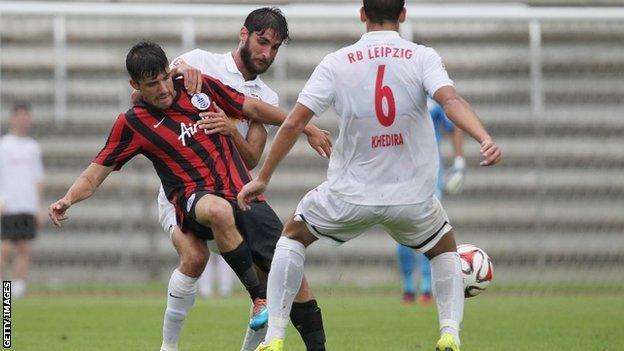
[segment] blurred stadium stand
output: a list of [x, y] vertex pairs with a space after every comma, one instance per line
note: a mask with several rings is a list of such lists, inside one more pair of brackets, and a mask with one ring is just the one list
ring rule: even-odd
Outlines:
[[[461, 242], [483, 247], [493, 258], [497, 281], [548, 283], [552, 281], [606, 283], [624, 280], [624, 227], [624, 50], [624, 21], [541, 21], [544, 113], [532, 114], [528, 23], [502, 20], [420, 20], [412, 23], [413, 39], [438, 49], [461, 94], [470, 102], [503, 148], [504, 162], [492, 169], [479, 168], [478, 144], [466, 138], [468, 169], [464, 193], [444, 198], [445, 206]], [[46, 204], [61, 196], [102, 145], [114, 118], [129, 106], [129, 88], [124, 66], [125, 51], [139, 39], [150, 39], [163, 44], [171, 59], [184, 51], [180, 38], [181, 19], [127, 18], [84, 16], [67, 16], [67, 112], [64, 122], [55, 122], [54, 89], [55, 54], [52, 16], [4, 15], [0, 13], [1, 114], [4, 127], [12, 102], [31, 102], [36, 123], [34, 134], [43, 146], [46, 169]], [[157, 223], [156, 194], [159, 182], [147, 160], [140, 158], [109, 178], [93, 198], [70, 209], [70, 219], [61, 231], [46, 225], [35, 244], [33, 278], [52, 284], [68, 282], [106, 282], [112, 279], [132, 281], [166, 277], [176, 264], [176, 252]], [[292, 42], [281, 50], [275, 65], [262, 78], [280, 94], [282, 107], [289, 110], [310, 73], [325, 54], [357, 40], [364, 29], [354, 13], [352, 19], [290, 19]], [[380, 233], [371, 233], [335, 251], [320, 243], [309, 252], [309, 268], [313, 279], [336, 283], [390, 282], [394, 277], [395, 256], [394, 243]], [[282, 218], [288, 215], [305, 192], [324, 180], [326, 164], [301, 141], [276, 173], [268, 198]], [[235, 48], [244, 14], [237, 20], [214, 18], [196, 21], [196, 47], [215, 52], [226, 52]], [[532, 0], [529, 5], [618, 5], [624, 2], [614, 0], [594, 1]], [[314, 120], [337, 135], [333, 110]], [[444, 142], [443, 152], [450, 156], [450, 145]], [[239, 3], [260, 5], [265, 2], [253, 0]], [[275, 4], [298, 3], [278, 0]], [[101, 3], [125, 1], [91, 1]]]
[[[441, 0], [419, 1], [408, 1], [405, 3], [437, 3], [446, 4], [469, 3], [521, 3], [533, 6], [555, 6], [559, 5], [568, 6], [614, 6], [623, 4], [623, 0], [523, 0], [483, 0], [479, 1], [469, 0]], [[223, 1], [215, 0], [82, 0], [79, 2], [106, 3], [188, 3], [211, 4], [223, 4]], [[281, 5], [304, 3], [324, 4], [347, 3], [359, 3], [358, 1], [350, 0], [316, 0], [312, 1], [306, 0], [272, 0], [270, 4]], [[264, 6], [268, 3], [262, 0], [237, 0], [228, 2], [230, 4], [250, 4]], [[66, 0], [46, 0], [49, 2], [66, 2]], [[24, 1], [36, 1], [34, 0], [21, 0]]]

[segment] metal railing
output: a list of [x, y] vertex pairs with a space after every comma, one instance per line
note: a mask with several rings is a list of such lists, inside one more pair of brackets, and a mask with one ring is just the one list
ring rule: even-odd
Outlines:
[[[67, 114], [67, 45], [66, 18], [85, 16], [118, 17], [123, 16], [163, 18], [183, 18], [180, 28], [180, 40], [185, 51], [196, 47], [196, 30], [195, 21], [199, 18], [231, 19], [239, 21], [257, 6], [252, 5], [182, 4], [90, 3], [68, 2], [36, 2], [0, 1], [0, 15], [25, 15], [52, 16], [55, 59], [54, 76], [55, 86], [54, 99], [55, 121], [63, 123]], [[521, 4], [475, 4], [449, 5], [419, 4], [408, 6], [408, 21], [402, 25], [401, 34], [407, 39], [412, 39], [412, 26], [415, 21], [428, 20], [508, 21], [527, 22], [530, 46], [531, 112], [537, 116], [542, 113], [544, 106], [544, 94], [542, 86], [542, 21], [624, 21], [624, 7], [568, 7], [531, 7]], [[293, 4], [280, 7], [290, 20], [303, 19], [353, 19], [359, 12], [359, 4]], [[285, 70], [277, 68], [280, 78], [285, 78]]]

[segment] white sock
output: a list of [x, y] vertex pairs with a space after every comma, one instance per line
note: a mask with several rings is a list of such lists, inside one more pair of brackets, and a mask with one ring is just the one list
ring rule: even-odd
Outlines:
[[12, 288], [12, 297], [16, 299], [22, 297], [26, 292], [26, 280], [22, 279], [17, 279], [12, 282], [11, 290]]
[[430, 261], [433, 286], [433, 293], [436, 299], [441, 333], [450, 333], [454, 338], [458, 345], [460, 344], [459, 331], [461, 322], [463, 317], [464, 303], [463, 286], [461, 272], [461, 264], [459, 256], [456, 252], [446, 252], [435, 257]]
[[284, 339], [286, 328], [289, 322], [292, 305], [294, 298], [300, 287], [304, 270], [305, 252], [305, 248], [303, 244], [297, 241], [282, 236], [277, 243], [268, 279], [267, 294], [267, 305], [269, 316], [267, 335], [266, 334], [265, 341], [269, 342], [276, 338]]
[[248, 327], [245, 336], [242, 347], [241, 346], [241, 351], [254, 351], [263, 340], [267, 332], [267, 327], [266, 325], [260, 329], [256, 330], [255, 331]]
[[194, 302], [197, 289], [197, 278], [193, 278], [185, 275], [177, 269], [172, 272], [168, 287], [167, 305], [164, 318], [163, 329], [163, 342], [161, 348], [164, 351], [177, 351], [177, 346], [182, 326], [189, 310], [192, 306]]

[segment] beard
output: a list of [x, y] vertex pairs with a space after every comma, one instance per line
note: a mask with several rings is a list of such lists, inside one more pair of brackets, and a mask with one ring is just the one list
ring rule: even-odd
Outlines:
[[251, 52], [249, 48], [249, 38], [245, 43], [240, 50], [240, 54], [242, 62], [246, 69], [250, 74], [257, 75], [264, 74], [262, 73], [266, 72], [272, 63], [272, 61], [265, 61], [266, 64], [262, 67], [259, 67], [255, 65], [251, 57]]

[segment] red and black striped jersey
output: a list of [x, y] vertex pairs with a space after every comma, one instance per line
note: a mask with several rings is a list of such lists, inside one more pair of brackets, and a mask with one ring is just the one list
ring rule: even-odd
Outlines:
[[209, 100], [200, 102], [210, 106], [206, 110], [200, 110], [194, 106], [189, 95], [184, 87], [182, 79], [174, 80], [175, 97], [171, 106], [164, 110], [160, 109], [141, 101], [125, 113], [118, 116], [104, 147], [92, 162], [108, 167], [113, 165], [116, 171], [137, 154], [145, 155], [152, 163], [162, 183], [168, 199], [174, 203], [180, 195], [189, 197], [193, 192], [203, 190], [225, 198], [233, 200], [242, 188], [251, 178], [231, 138], [220, 134], [208, 135], [198, 128], [196, 122], [201, 119], [198, 113], [206, 111], [215, 111], [215, 103], [230, 117], [241, 118], [245, 96], [214, 78], [203, 74], [202, 92], [208, 96]]

